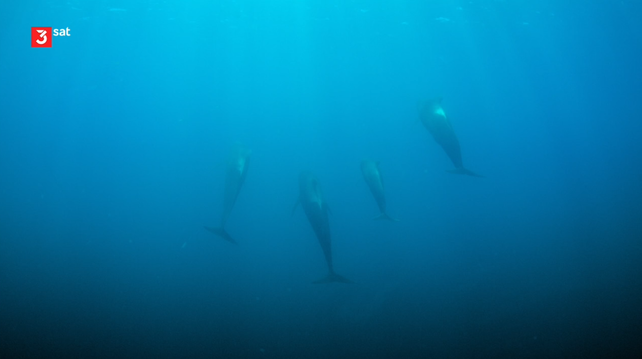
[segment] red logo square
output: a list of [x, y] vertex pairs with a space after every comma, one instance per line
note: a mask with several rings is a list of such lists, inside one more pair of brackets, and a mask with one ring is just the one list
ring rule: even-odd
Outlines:
[[52, 39], [53, 35], [51, 27], [31, 27], [31, 47], [52, 47]]

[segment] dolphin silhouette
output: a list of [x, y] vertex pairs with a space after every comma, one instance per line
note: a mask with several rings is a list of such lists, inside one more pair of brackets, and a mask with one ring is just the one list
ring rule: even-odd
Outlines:
[[317, 284], [322, 283], [340, 282], [343, 283], [352, 283], [350, 280], [334, 272], [332, 259], [331, 240], [331, 236], [328, 215], [329, 209], [325, 201], [318, 181], [312, 173], [308, 171], [302, 171], [299, 176], [299, 198], [293, 209], [293, 212], [300, 203], [316, 235], [324, 253], [329, 272], [325, 278], [312, 282]]
[[361, 163], [361, 168], [364, 178], [369, 187], [371, 192], [375, 199], [381, 213], [373, 219], [378, 220], [383, 219], [393, 221], [400, 221], [389, 216], [386, 211], [386, 201], [384, 191], [384, 186], [379, 167], [379, 162], [371, 160], [363, 160]]
[[226, 168], [226, 174], [224, 194], [223, 209], [219, 227], [204, 227], [209, 231], [233, 243], [237, 242], [229, 235], [225, 229], [226, 222], [230, 215], [242, 186], [246, 178], [251, 151], [237, 142], [232, 148], [228, 157]]
[[420, 102], [418, 106], [419, 112], [419, 117], [424, 126], [431, 134], [434, 139], [444, 150], [456, 168], [448, 171], [449, 173], [468, 175], [476, 177], [483, 177], [463, 167], [460, 144], [450, 122], [445, 113], [441, 105], [441, 98]]

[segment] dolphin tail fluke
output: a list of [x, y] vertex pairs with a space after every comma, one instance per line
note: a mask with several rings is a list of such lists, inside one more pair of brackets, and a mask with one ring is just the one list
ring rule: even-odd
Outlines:
[[237, 243], [225, 230], [223, 227], [216, 228], [212, 227], [207, 227], [206, 225], [205, 229], [212, 233], [213, 233], [232, 243]]
[[448, 170], [449, 173], [464, 175], [467, 175], [480, 178], [483, 178], [484, 176], [477, 174], [473, 172], [462, 167], [463, 168], [457, 168], [452, 170]]
[[322, 284], [335, 282], [348, 284], [353, 283], [352, 281], [336, 273], [332, 272], [330, 272], [325, 278], [312, 282], [315, 284]]
[[373, 220], [386, 220], [395, 222], [399, 222], [400, 220], [396, 218], [391, 217], [386, 213], [382, 213], [373, 218]]

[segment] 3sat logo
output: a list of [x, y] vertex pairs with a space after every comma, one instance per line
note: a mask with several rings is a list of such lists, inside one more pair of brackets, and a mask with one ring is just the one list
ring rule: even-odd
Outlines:
[[52, 47], [52, 41], [53, 37], [64, 36], [70, 36], [70, 28], [60, 29], [52, 29], [52, 27], [31, 27], [31, 47], [44, 48], [48, 48]]

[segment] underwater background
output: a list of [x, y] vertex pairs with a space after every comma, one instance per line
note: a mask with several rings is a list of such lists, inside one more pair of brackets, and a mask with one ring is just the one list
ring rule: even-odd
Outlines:
[[[364, 0], [72, 1], [1, 2], [0, 7], [0, 358], [283, 358], [405, 358], [638, 358], [642, 357], [642, 5], [637, 1]], [[329, 207], [335, 270], [355, 283], [312, 284], [328, 272], [323, 253], [303, 211], [291, 211], [299, 196], [297, 177], [304, 169], [316, 174]], [[438, 97], [460, 141], [464, 165], [485, 178], [448, 174], [453, 165], [419, 120], [417, 102]], [[221, 220], [227, 156], [237, 142], [252, 150], [246, 179], [225, 227], [238, 243], [232, 244], [203, 229]], [[372, 221], [379, 211], [359, 169], [362, 159], [379, 160], [389, 213], [400, 222]], [[51, 49], [30, 48], [31, 27], [70, 28], [70, 37], [54, 37]]]

